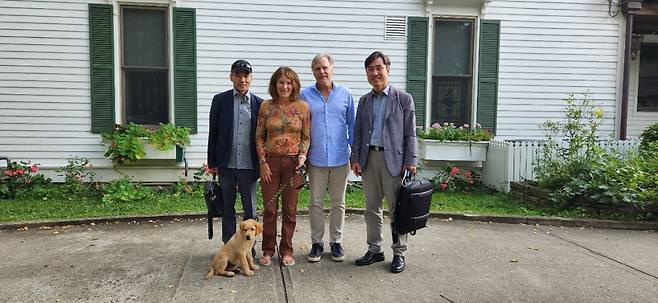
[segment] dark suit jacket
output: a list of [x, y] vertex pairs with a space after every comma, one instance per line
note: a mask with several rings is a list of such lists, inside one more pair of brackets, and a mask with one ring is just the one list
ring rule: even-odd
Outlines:
[[[416, 154], [415, 111], [412, 96], [404, 91], [398, 90], [391, 85], [385, 111], [385, 119], [383, 135], [385, 157], [388, 168], [392, 176], [399, 176], [402, 170], [403, 166], [413, 165], [417, 164]], [[371, 91], [360, 98], [356, 115], [354, 144], [352, 146], [351, 162], [360, 164], [361, 168], [364, 169], [368, 155], [372, 131], [373, 92]]]
[[[214, 95], [211, 107], [209, 121], [209, 131], [207, 155], [208, 166], [212, 168], [226, 169], [230, 158], [231, 148], [233, 144], [233, 130], [234, 108], [233, 89]], [[262, 99], [250, 92], [251, 112], [251, 127], [250, 134], [251, 150], [253, 167], [257, 172], [259, 168], [259, 161], [256, 153], [255, 134], [257, 119]]]

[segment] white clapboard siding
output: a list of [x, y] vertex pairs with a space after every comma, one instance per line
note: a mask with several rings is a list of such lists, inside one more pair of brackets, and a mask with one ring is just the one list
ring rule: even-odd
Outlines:
[[[384, 40], [385, 16], [414, 16], [425, 15], [424, 1], [416, 0], [352, 1], [325, 1], [301, 0], [264, 2], [259, 0], [237, 1], [201, 0], [197, 1], [177, 0], [171, 4], [196, 9], [197, 28], [198, 108], [198, 134], [192, 136], [186, 155], [190, 166], [198, 167], [206, 161], [206, 149], [209, 107], [213, 95], [232, 87], [228, 77], [231, 63], [238, 58], [248, 59], [254, 67], [253, 92], [267, 99], [267, 86], [271, 73], [281, 65], [289, 66], [298, 71], [303, 87], [314, 83], [309, 62], [316, 53], [325, 52], [333, 54], [336, 60], [335, 81], [351, 88], [356, 100], [370, 89], [363, 67], [363, 61], [368, 54], [378, 49], [389, 55], [393, 63], [390, 82], [397, 87], [404, 88], [406, 80], [406, 40]], [[27, 160], [42, 164], [45, 171], [65, 165], [67, 159], [78, 157], [88, 158], [98, 169], [102, 178], [112, 178], [111, 162], [104, 157], [105, 147], [100, 144], [100, 136], [90, 133], [90, 111], [88, 32], [88, 3], [113, 3], [105, 0], [70, 0], [66, 1], [46, 0], [0, 0], [0, 154], [16, 160]], [[126, 172], [146, 181], [173, 181], [181, 178], [180, 167], [127, 167]]]
[[551, 0], [545, 1], [523, 0], [496, 0], [485, 2], [483, 18], [501, 20], [499, 83], [497, 137], [503, 139], [544, 137], [544, 133], [539, 126], [543, 121], [560, 119], [563, 108], [563, 100], [569, 92], [580, 93], [589, 91], [597, 106], [604, 108], [608, 117], [600, 128], [603, 135], [614, 131], [614, 110], [617, 98], [618, 51], [619, 47], [620, 26], [623, 21], [620, 17], [615, 18], [608, 16], [608, 1], [590, 0]]

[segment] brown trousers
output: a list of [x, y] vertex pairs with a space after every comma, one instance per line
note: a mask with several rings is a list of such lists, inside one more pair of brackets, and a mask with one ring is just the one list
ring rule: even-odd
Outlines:
[[[293, 252], [292, 240], [296, 224], [296, 216], [298, 197], [302, 180], [301, 175], [296, 174], [295, 168], [297, 164], [297, 156], [268, 156], [266, 160], [270, 169], [272, 175], [271, 182], [266, 184], [261, 181], [261, 187], [264, 205], [263, 220], [263, 238], [262, 247], [263, 255], [273, 256], [275, 251], [277, 224], [278, 197], [276, 197], [277, 191], [282, 187], [281, 195], [282, 203], [282, 224], [281, 233], [282, 237], [279, 244], [279, 254], [282, 256], [292, 256]], [[289, 181], [294, 178], [292, 185]]]

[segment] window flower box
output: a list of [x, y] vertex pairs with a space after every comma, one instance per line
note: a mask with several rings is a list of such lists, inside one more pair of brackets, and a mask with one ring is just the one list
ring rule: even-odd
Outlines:
[[426, 139], [418, 139], [419, 153], [419, 157], [426, 160], [455, 161], [486, 161], [487, 150], [489, 142], [487, 141], [445, 141]]

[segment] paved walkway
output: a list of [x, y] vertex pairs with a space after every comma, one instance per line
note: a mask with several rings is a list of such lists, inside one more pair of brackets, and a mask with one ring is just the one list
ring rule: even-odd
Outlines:
[[[344, 245], [348, 259], [341, 263], [332, 262], [326, 253], [320, 263], [308, 264], [304, 258], [310, 247], [308, 217], [298, 216], [298, 229], [294, 238], [296, 266], [282, 269], [277, 265], [262, 267], [252, 278], [241, 275], [232, 278], [218, 277], [203, 281], [208, 264], [218, 245], [219, 239], [207, 240], [206, 223], [202, 220], [160, 221], [133, 223], [109, 223], [24, 230], [0, 231], [0, 302], [600, 302], [658, 302], [658, 236], [655, 232], [487, 223], [432, 219], [431, 226], [410, 239], [406, 270], [399, 274], [389, 274], [390, 248], [386, 250], [386, 262], [356, 268], [352, 263], [365, 252], [365, 225], [361, 216], [350, 215], [346, 220]], [[390, 245], [390, 238], [385, 228], [385, 245]], [[215, 223], [216, 235], [220, 234], [219, 224]]]

